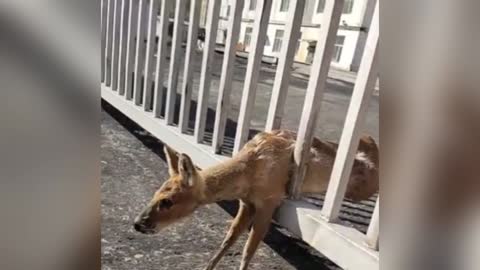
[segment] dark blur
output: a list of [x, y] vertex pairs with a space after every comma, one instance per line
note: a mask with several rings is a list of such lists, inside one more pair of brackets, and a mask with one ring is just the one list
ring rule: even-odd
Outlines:
[[478, 172], [480, 161], [480, 38], [478, 13], [480, 6], [480, 1], [388, 1], [381, 1], [381, 70], [380, 74], [381, 112], [381, 191], [382, 195], [380, 248], [382, 269], [404, 270], [409, 269], [480, 269], [480, 181]]
[[99, 92], [100, 70], [99, 26], [100, 22], [99, 1], [7, 1], [0, 1], [0, 103], [1, 135], [0, 180], [0, 269], [43, 269], [47, 270], [82, 269], [100, 269], [100, 261], [99, 124], [100, 101]]

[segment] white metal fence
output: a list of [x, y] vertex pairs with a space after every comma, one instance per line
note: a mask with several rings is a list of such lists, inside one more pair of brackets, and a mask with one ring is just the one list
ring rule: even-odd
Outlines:
[[[192, 96], [193, 53], [196, 49], [197, 37], [202, 0], [102, 0], [101, 18], [102, 98], [164, 142], [179, 150], [190, 154], [198, 166], [208, 166], [229, 157], [218, 154], [223, 144], [228, 112], [232, 109], [230, 100], [237, 45], [245, 0], [234, 1], [231, 7], [219, 87], [214, 127], [211, 146], [204, 143], [205, 128], [212, 71], [212, 61], [215, 48], [221, 1], [215, 0], [208, 1], [205, 42], [201, 67], [195, 122], [193, 134], [189, 133], [188, 126]], [[377, 78], [379, 23], [377, 2], [362, 61], [348, 111], [323, 209], [318, 208], [298, 199], [299, 190], [305, 170], [307, 154], [311, 146], [316, 121], [319, 111], [331, 61], [344, 0], [327, 0], [324, 9], [324, 17], [312, 66], [299, 128], [294, 157], [297, 169], [291, 189], [292, 199], [286, 200], [276, 214], [275, 220], [345, 269], [378, 269], [379, 207], [378, 199], [366, 234], [337, 222], [370, 98]], [[250, 124], [271, 8], [273, 0], [264, 0], [257, 3], [255, 20], [250, 43], [250, 52], [247, 65], [233, 151], [237, 152], [248, 140]], [[299, 36], [305, 1], [301, 0], [291, 0], [286, 25], [267, 118], [266, 131], [279, 128], [282, 120], [296, 45]], [[174, 125], [177, 91], [180, 68], [184, 68], [180, 91], [181, 95], [178, 125]], [[188, 15], [185, 65], [181, 65], [183, 36], [185, 24], [184, 19]], [[169, 14], [174, 14], [173, 34], [169, 36]]]

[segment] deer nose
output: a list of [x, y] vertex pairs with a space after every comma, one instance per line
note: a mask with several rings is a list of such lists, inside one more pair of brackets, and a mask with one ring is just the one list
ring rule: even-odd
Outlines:
[[134, 224], [134, 229], [139, 232], [142, 232], [143, 227], [140, 223], [136, 222]]
[[143, 223], [142, 225], [142, 220], [140, 216], [137, 216], [134, 221], [134, 229], [139, 232], [142, 232], [142, 230], [144, 227]]

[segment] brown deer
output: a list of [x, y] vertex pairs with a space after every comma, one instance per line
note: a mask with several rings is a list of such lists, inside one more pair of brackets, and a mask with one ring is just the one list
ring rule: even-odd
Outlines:
[[[154, 234], [169, 225], [191, 214], [200, 206], [226, 200], [239, 200], [240, 207], [220, 248], [209, 262], [205, 269], [212, 270], [241, 234], [251, 226], [249, 237], [243, 252], [240, 269], [246, 270], [259, 244], [263, 239], [269, 228], [274, 211], [286, 196], [287, 187], [293, 166], [292, 160], [295, 141], [295, 133], [283, 130], [270, 132], [263, 132], [258, 134], [244, 146], [242, 150], [231, 159], [203, 170], [196, 168], [188, 155], [177, 153], [166, 145], [164, 149], [168, 163], [170, 177], [154, 195], [153, 199], [136, 219], [134, 226], [135, 230], [147, 234]], [[357, 201], [369, 198], [373, 194], [378, 191], [378, 148], [372, 137], [362, 137], [346, 193], [347, 198]], [[324, 193], [327, 188], [337, 148], [337, 144], [314, 139], [306, 175], [302, 189], [302, 193]]]

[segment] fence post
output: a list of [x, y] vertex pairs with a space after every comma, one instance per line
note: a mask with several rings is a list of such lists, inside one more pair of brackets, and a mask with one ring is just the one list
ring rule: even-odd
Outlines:
[[380, 249], [379, 248], [379, 232], [380, 222], [379, 218], [380, 206], [380, 196], [378, 196], [374, 210], [367, 233], [367, 244], [372, 248], [376, 250]]
[[255, 15], [255, 19], [252, 34], [251, 50], [250, 51], [246, 70], [246, 74], [239, 114], [234, 149], [234, 153], [236, 153], [241, 149], [248, 139], [248, 135], [250, 126], [251, 115], [253, 110], [258, 81], [264, 49], [265, 42], [267, 37], [267, 32], [270, 16], [272, 4], [272, 0], [265, 0], [257, 2], [257, 7]]
[[203, 141], [208, 105], [208, 99], [210, 90], [211, 70], [212, 61], [214, 56], [214, 51], [216, 44], [217, 31], [218, 25], [220, 7], [222, 1], [214, 0], [210, 0], [208, 4], [206, 28], [206, 33], [200, 79], [200, 83], [198, 97], [195, 127], [194, 135], [196, 143], [200, 143]]
[[144, 110], [146, 111], [150, 110], [151, 106], [152, 98], [152, 86], [153, 82], [152, 78], [153, 76], [154, 58], [154, 54], [156, 43], [157, 20], [159, 9], [159, 0], [150, 0], [150, 3], [148, 13], [148, 29], [147, 44], [146, 53], [144, 82], [143, 97], [143, 102]]
[[134, 101], [135, 105], [140, 105], [142, 100], [142, 94], [141, 96], [142, 89], [141, 87], [144, 74], [144, 70], [145, 52], [146, 47], [144, 43], [145, 42], [147, 25], [146, 26], [147, 18], [147, 12], [148, 2], [154, 0], [139, 0], [139, 7], [137, 25], [136, 55], [135, 62], [134, 87], [133, 91], [134, 93]]
[[125, 83], [126, 99], [133, 99], [133, 87], [132, 83], [134, 78], [133, 79], [133, 74], [135, 58], [136, 46], [135, 41], [137, 34], [138, 11], [139, 5], [139, 0], [130, 0], [130, 6], [128, 20], [128, 31], [126, 56], [125, 75], [126, 73], [125, 79]]
[[378, 74], [378, 40], [379, 32], [378, 1], [377, 1], [370, 29], [353, 93], [348, 111], [336, 156], [322, 212], [329, 222], [335, 220], [338, 216], [350, 176], [353, 164], [358, 147], [359, 141], [370, 99], [373, 93]]
[[169, 14], [172, 9], [173, 5], [173, 0], [162, 0], [160, 12], [159, 37], [157, 51], [156, 73], [155, 78], [155, 84], [153, 106], [154, 116], [160, 118], [161, 114], [164, 101], [163, 97], [164, 95], [164, 83], [163, 85], [164, 77], [164, 71], [166, 67], [167, 63], [166, 59], [167, 53], [168, 28], [169, 22]]
[[190, 0], [190, 12], [189, 16], [188, 37], [186, 48], [186, 52], [184, 69], [183, 76], [183, 83], [181, 93], [180, 113], [179, 118], [179, 122], [180, 132], [183, 133], [187, 131], [188, 125], [190, 118], [190, 109], [192, 92], [193, 76], [193, 58], [195, 54], [198, 37], [198, 31], [201, 3], [203, 1], [197, 0]]
[[170, 64], [169, 73], [167, 92], [165, 115], [165, 120], [168, 125], [173, 124], [175, 108], [177, 92], [178, 77], [180, 68], [182, 44], [183, 40], [183, 33], [185, 17], [186, 4], [186, 0], [176, 0], [176, 4], [175, 19], [173, 36], [172, 43]]
[[113, 29], [112, 46], [112, 57], [111, 80], [111, 89], [115, 91], [118, 87], [118, 77], [119, 57], [119, 48], [120, 44], [119, 40], [120, 32], [120, 27], [121, 23], [120, 19], [121, 15], [121, 0], [114, 0], [114, 11], [113, 26], [112, 31]]
[[231, 6], [232, 14], [228, 21], [226, 43], [219, 87], [213, 136], [212, 145], [214, 149], [214, 153], [219, 153], [224, 140], [224, 136], [227, 117], [231, 106], [230, 101], [231, 90], [233, 82], [234, 68], [236, 56], [236, 50], [239, 37], [240, 27], [242, 18], [242, 14], [244, 6], [244, 0], [233, 1]]
[[120, 33], [120, 39], [119, 56], [118, 79], [118, 91], [119, 95], [123, 95], [125, 92], [125, 72], [126, 58], [127, 54], [126, 54], [128, 39], [127, 34], [128, 36], [128, 22], [129, 0], [121, 0], [122, 4], [121, 9], [121, 15], [120, 22], [121, 20]]
[[111, 61], [112, 51], [113, 24], [114, 10], [113, 12], [114, 6], [114, 1], [116, 0], [108, 0], [106, 27], [106, 42], [105, 63], [106, 67], [105, 68], [105, 84], [108, 86], [112, 85], [111, 84], [111, 73], [112, 65]]
[[322, 25], [314, 59], [311, 69], [310, 79], [308, 84], [305, 101], [302, 114], [297, 137], [295, 146], [294, 157], [296, 168], [290, 187], [290, 195], [294, 198], [298, 198], [300, 194], [301, 188], [306, 170], [306, 164], [308, 164], [314, 129], [320, 108], [322, 99], [334, 48], [335, 41], [344, 2], [344, 0], [327, 0], [325, 6], [325, 11]]
[[284, 106], [289, 86], [293, 62], [296, 51], [296, 46], [301, 33], [300, 31], [305, 5], [305, 1], [301, 0], [293, 0], [290, 4], [290, 9], [285, 29], [286, 33], [285, 39], [288, 43], [283, 46], [280, 53], [279, 60], [276, 72], [268, 114], [266, 124], [266, 130], [269, 131], [280, 128], [284, 110]]
[[101, 82], [105, 82], [105, 75], [106, 57], [105, 59], [106, 51], [106, 35], [107, 18], [108, 4], [108, 0], [102, 0], [101, 3]]

